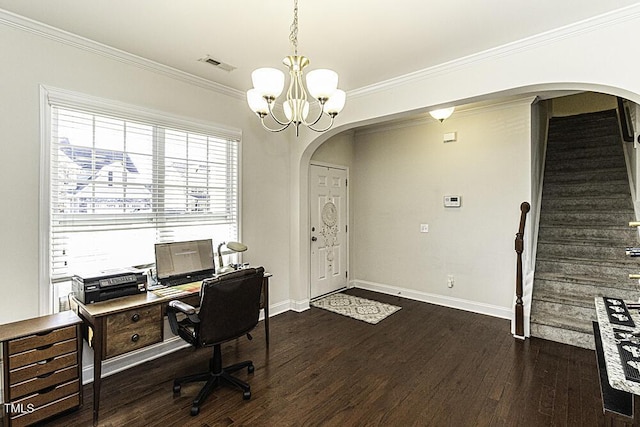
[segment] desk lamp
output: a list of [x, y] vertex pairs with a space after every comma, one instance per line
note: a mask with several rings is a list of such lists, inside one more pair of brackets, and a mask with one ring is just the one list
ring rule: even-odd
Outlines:
[[221, 249], [222, 246], [226, 245], [227, 248], [233, 252], [244, 252], [249, 248], [245, 244], [238, 242], [223, 242], [218, 245], [217, 253], [218, 251], [219, 268], [216, 273], [220, 274], [235, 270], [231, 265], [224, 267]]

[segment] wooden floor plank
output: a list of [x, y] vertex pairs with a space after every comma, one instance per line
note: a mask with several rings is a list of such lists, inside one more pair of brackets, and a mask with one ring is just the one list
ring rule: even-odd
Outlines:
[[[100, 426], [307, 426], [416, 425], [515, 426], [559, 425], [601, 426], [607, 421], [602, 414], [595, 356], [591, 351], [533, 338], [521, 342], [510, 335], [510, 321], [361, 290], [349, 290], [350, 294], [401, 306], [400, 310], [375, 326], [316, 308], [301, 313], [289, 312], [271, 318], [271, 348], [265, 350], [263, 327], [256, 328], [253, 340], [239, 339], [223, 345], [223, 364], [252, 358], [256, 369], [254, 373], [239, 372], [238, 376], [252, 384], [252, 399], [244, 402], [241, 392], [230, 388], [217, 389], [203, 405], [198, 416], [189, 416], [190, 405], [202, 384], [184, 385], [179, 397], [172, 394], [173, 377], [206, 370], [210, 349], [185, 349], [102, 379]], [[92, 392], [89, 384], [85, 389], [85, 406], [79, 410], [49, 422], [50, 426], [86, 426], [91, 424]]]

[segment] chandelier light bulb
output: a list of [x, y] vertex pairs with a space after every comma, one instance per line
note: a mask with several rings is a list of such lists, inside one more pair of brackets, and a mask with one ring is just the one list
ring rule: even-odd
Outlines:
[[266, 97], [275, 98], [279, 97], [283, 90], [284, 86], [285, 76], [282, 71], [274, 68], [260, 68], [252, 71], [252, 80], [254, 87], [262, 97]]
[[247, 101], [249, 105], [251, 110], [255, 113], [261, 115], [268, 115], [269, 111], [268, 105], [266, 99], [262, 96], [258, 90], [254, 88], [247, 91]]
[[320, 100], [325, 100], [331, 97], [337, 89], [338, 81], [338, 74], [332, 70], [324, 69], [317, 69], [307, 73], [306, 78], [307, 87], [310, 95], [314, 98]]
[[337, 89], [333, 94], [326, 102], [324, 107], [327, 114], [332, 115], [336, 115], [341, 112], [345, 105], [346, 101], [346, 94], [343, 90]]

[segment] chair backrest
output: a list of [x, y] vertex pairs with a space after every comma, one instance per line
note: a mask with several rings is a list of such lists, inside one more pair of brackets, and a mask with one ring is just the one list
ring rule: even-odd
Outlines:
[[208, 279], [203, 282], [200, 309], [198, 314], [200, 321], [198, 342], [202, 346], [208, 346], [224, 342], [241, 336], [252, 330], [258, 322], [260, 307], [260, 300], [264, 271], [262, 267], [239, 270], [225, 274], [212, 279]]

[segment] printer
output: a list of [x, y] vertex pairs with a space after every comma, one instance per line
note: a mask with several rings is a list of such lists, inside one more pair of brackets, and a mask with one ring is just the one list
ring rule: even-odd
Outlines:
[[76, 298], [82, 303], [87, 304], [103, 301], [123, 296], [133, 295], [146, 291], [147, 276], [145, 271], [133, 268], [123, 268], [121, 269], [113, 269], [97, 272], [84, 272], [76, 274], [72, 278], [72, 290]]

